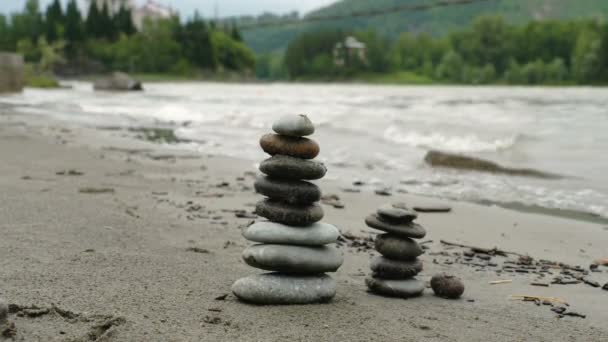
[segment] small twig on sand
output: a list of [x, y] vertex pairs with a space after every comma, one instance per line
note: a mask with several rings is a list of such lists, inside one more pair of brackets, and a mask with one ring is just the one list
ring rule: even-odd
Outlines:
[[488, 283], [492, 285], [503, 284], [512, 283], [512, 280], [510, 279], [506, 280], [501, 280], [491, 281]]
[[498, 247], [491, 248], [487, 248], [467, 245], [451, 242], [443, 240], [440, 240], [441, 243], [449, 246], [453, 246], [465, 248], [470, 248], [473, 252], [486, 254], [493, 255], [498, 255], [505, 256], [509, 255], [526, 256], [516, 252], [507, 251], [496, 248]]
[[512, 295], [511, 298], [513, 299], [527, 301], [532, 301], [537, 300], [551, 302], [566, 304], [568, 303], [564, 300], [556, 297], [545, 297], [541, 296], [525, 295]]

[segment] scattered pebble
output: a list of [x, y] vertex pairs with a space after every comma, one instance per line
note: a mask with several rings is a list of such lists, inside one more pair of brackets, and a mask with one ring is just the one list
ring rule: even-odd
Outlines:
[[190, 247], [185, 250], [187, 251], [197, 253], [205, 254], [209, 254], [210, 252], [209, 250], [197, 247]]
[[98, 194], [113, 193], [116, 191], [112, 188], [103, 188], [87, 187], [83, 187], [85, 188], [80, 188], [79, 191], [80, 193], [93, 194]]

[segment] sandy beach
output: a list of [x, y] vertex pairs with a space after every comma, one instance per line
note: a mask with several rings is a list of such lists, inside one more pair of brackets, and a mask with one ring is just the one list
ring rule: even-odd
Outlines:
[[[345, 206], [342, 210], [325, 204], [326, 221], [335, 224], [343, 235], [340, 249], [346, 261], [337, 273], [338, 295], [329, 304], [301, 306], [258, 306], [241, 303], [230, 292], [230, 286], [239, 277], [260, 272], [246, 265], [239, 256], [247, 243], [240, 230], [253, 220], [253, 205], [261, 197], [253, 192], [255, 165], [248, 161], [175, 150], [163, 145], [105, 136], [97, 131], [38, 121], [10, 113], [0, 113], [0, 296], [10, 304], [9, 322], [15, 323], [12, 340], [23, 341], [607, 341], [608, 292], [600, 287], [608, 282], [608, 266], [599, 266], [594, 273], [589, 269], [594, 260], [608, 258], [608, 226], [594, 223], [398, 193], [382, 197], [366, 186], [344, 189], [331, 180], [317, 182], [326, 194], [336, 194]], [[424, 270], [418, 277], [427, 282], [434, 273], [447, 272], [461, 277], [467, 286], [462, 300], [447, 300], [436, 297], [429, 288], [422, 297], [406, 300], [385, 298], [367, 293], [364, 280], [369, 271], [373, 231], [365, 226], [363, 218], [381, 204], [399, 201], [412, 205], [439, 204], [452, 206], [452, 212], [420, 214], [419, 221], [429, 232], [425, 240]], [[584, 315], [559, 317], [548, 303], [516, 300], [513, 295], [555, 297], [568, 302], [567, 311]], [[506, 256], [470, 253], [468, 248], [449, 246], [439, 240], [471, 246], [491, 248], [533, 257], [533, 262], [509, 252]], [[575, 284], [550, 284], [561, 274], [565, 278], [586, 279]], [[550, 267], [541, 268], [536, 262], [545, 259]], [[490, 285], [490, 281], [511, 280], [502, 284]], [[532, 286], [536, 281], [549, 286]]]

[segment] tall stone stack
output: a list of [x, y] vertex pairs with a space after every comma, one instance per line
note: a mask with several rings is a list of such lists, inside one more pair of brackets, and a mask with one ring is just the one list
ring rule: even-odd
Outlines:
[[245, 249], [242, 255], [246, 263], [253, 267], [273, 272], [250, 276], [236, 281], [232, 287], [233, 293], [240, 299], [247, 302], [259, 304], [303, 304], [325, 302], [333, 298], [336, 292], [336, 282], [325, 272], [335, 272], [342, 264], [343, 258], [336, 248], [327, 245], [336, 242], [339, 236], [339, 230], [331, 224], [319, 222], [325, 214], [318, 202], [322, 196], [319, 187], [308, 181], [320, 179], [326, 174], [326, 168], [322, 163], [312, 160], [319, 154], [319, 147], [316, 142], [304, 137], [314, 133], [314, 124], [304, 115], [284, 116], [274, 123], [272, 128], [276, 134], [265, 134], [260, 140], [261, 148], [272, 157], [260, 163], [259, 170], [266, 175], [257, 178], [254, 185], [257, 192], [265, 196], [256, 206], [256, 213], [268, 220], [257, 222], [247, 227], [243, 234], [246, 239], [258, 243]]
[[425, 283], [414, 278], [423, 268], [422, 262], [418, 258], [423, 252], [422, 247], [413, 239], [422, 239], [426, 234], [426, 230], [421, 226], [413, 221], [417, 218], [417, 214], [402, 203], [397, 203], [380, 207], [375, 214], [369, 216], [364, 220], [369, 227], [380, 230], [386, 233], [377, 236], [375, 242], [375, 249], [382, 255], [373, 258], [370, 266], [373, 273], [370, 277], [366, 278], [366, 284], [371, 292], [386, 296], [406, 298], [418, 296], [422, 294], [425, 288]]

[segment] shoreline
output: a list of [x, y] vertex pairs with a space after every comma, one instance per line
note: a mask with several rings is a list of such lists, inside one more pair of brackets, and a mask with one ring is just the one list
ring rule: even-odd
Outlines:
[[[335, 181], [318, 181], [325, 194], [337, 194], [345, 209], [324, 205], [325, 221], [337, 225], [345, 239], [339, 247], [345, 257], [345, 265], [334, 275], [338, 283], [338, 296], [330, 304], [302, 306], [256, 306], [243, 304], [229, 293], [233, 280], [260, 272], [245, 265], [239, 256], [247, 243], [239, 232], [252, 219], [247, 216], [260, 196], [253, 193], [254, 164], [248, 161], [181, 151], [142, 141], [106, 136], [60, 123], [48, 125], [17, 115], [0, 115], [0, 154], [5, 162], [0, 167], [0, 213], [4, 219], [0, 225], [0, 295], [14, 306], [9, 319], [16, 324], [18, 339], [75, 340], [101, 330], [106, 341], [205, 341], [314, 340], [343, 341], [454, 341], [571, 340], [602, 341], [606, 339], [605, 308], [608, 303], [605, 291], [583, 283], [537, 287], [529, 284], [536, 281], [548, 282], [560, 274], [559, 268], [546, 278], [535, 272], [519, 273], [509, 268], [518, 258], [497, 256], [462, 258], [467, 249], [441, 244], [441, 240], [514, 252], [585, 268], [594, 260], [607, 257], [608, 232], [599, 224], [406, 194], [384, 197], [362, 187], [359, 192], [343, 192]], [[453, 301], [436, 298], [428, 288], [423, 296], [406, 301], [375, 296], [365, 292], [364, 277], [369, 273], [370, 241], [375, 234], [362, 223], [365, 215], [381, 204], [399, 201], [413, 205], [439, 204], [452, 206], [451, 214], [420, 214], [419, 221], [428, 231], [423, 271], [418, 278], [426, 282], [434, 273], [449, 272], [462, 278], [467, 288], [462, 300]], [[570, 310], [587, 316], [558, 318], [547, 306], [513, 300], [512, 295], [552, 296], [568, 300]], [[602, 284], [608, 282], [608, 267], [600, 266], [599, 272], [590, 272], [588, 277]], [[488, 282], [507, 279], [512, 283], [492, 286]], [[29, 315], [34, 306], [48, 313]]]

